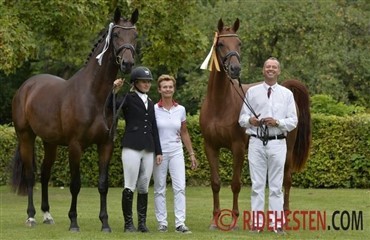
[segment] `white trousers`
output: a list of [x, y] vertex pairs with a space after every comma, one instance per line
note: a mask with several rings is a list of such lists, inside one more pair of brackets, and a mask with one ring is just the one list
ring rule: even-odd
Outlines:
[[[287, 150], [286, 141], [285, 139], [277, 140], [269, 140], [267, 145], [263, 147], [263, 142], [259, 139], [251, 136], [248, 149], [248, 156], [251, 180], [252, 181], [251, 208], [253, 215], [253, 225], [256, 227], [268, 226], [274, 229], [282, 227], [285, 221], [283, 211], [284, 197], [282, 189], [285, 162]], [[269, 210], [273, 214], [268, 214], [264, 213], [265, 219], [261, 214], [257, 214], [257, 211], [264, 212], [265, 199], [266, 177], [268, 177], [269, 195]]]
[[174, 197], [174, 203], [175, 225], [177, 227], [185, 223], [186, 213], [186, 208], [185, 189], [186, 185], [185, 180], [185, 166], [183, 150], [182, 148], [174, 152], [168, 153], [163, 153], [163, 162], [159, 165], [155, 165], [153, 170], [154, 188], [155, 210], [156, 217], [159, 225], [163, 225], [168, 226], [167, 218], [166, 197], [166, 184], [167, 174], [169, 171], [171, 178], [172, 182], [172, 186]]
[[144, 150], [140, 150], [140, 151], [127, 148], [122, 148], [122, 159], [124, 179], [124, 188], [127, 188], [134, 192], [136, 188], [139, 194], [144, 194], [148, 193], [149, 184], [153, 170], [154, 160], [154, 152], [148, 152]]

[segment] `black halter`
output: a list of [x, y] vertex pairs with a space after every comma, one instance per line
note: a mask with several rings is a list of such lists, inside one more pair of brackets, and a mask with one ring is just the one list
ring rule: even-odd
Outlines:
[[[237, 91], [232, 80], [229, 73], [230, 60], [234, 55], [238, 60], [240, 63], [240, 54], [236, 51], [232, 51], [228, 52], [225, 56], [221, 56], [219, 49], [217, 49], [219, 55], [221, 59], [223, 68], [228, 78], [236, 91], [243, 102], [248, 108], [254, 116], [258, 119], [259, 116], [256, 113], [248, 101], [245, 97], [245, 93], [242, 87], [242, 85], [239, 76], [238, 79], [239, 87], [241, 90], [243, 94], [243, 96]], [[263, 141], [263, 145], [267, 145], [268, 141], [269, 133], [268, 125], [267, 127], [264, 122], [261, 118], [259, 127], [257, 129], [257, 137], [261, 139]], [[218, 38], [223, 37], [238, 37], [238, 35], [236, 34], [223, 34], [218, 36]]]
[[[228, 52], [225, 56], [221, 56], [219, 49], [220, 48], [217, 48], [218, 56], [220, 57], [222, 64], [222, 66], [229, 79], [231, 79], [229, 72], [230, 60], [234, 55], [238, 60], [239, 63], [240, 61], [240, 54], [236, 51], [232, 51]], [[238, 39], [238, 35], [236, 34], [222, 34], [217, 36], [219, 37], [217, 38], [228, 37], [237, 37]]]
[[[112, 88], [106, 99], [105, 106], [104, 105], [103, 115], [106, 125], [107, 130], [109, 133], [109, 138], [110, 136], [113, 140], [116, 129], [117, 123], [120, 111], [125, 101], [127, 94], [124, 98], [118, 109], [116, 109], [116, 96], [113, 92], [114, 86]], [[120, 46], [116, 49], [113, 44], [113, 49], [114, 55], [116, 59], [116, 63], [119, 65], [121, 61], [121, 56], [120, 58], [119, 54], [121, 51], [130, 50], [133, 56], [134, 56], [135, 52], [135, 47], [131, 44], [126, 43]], [[112, 94], [113, 114], [113, 119], [111, 128], [108, 128], [107, 120], [106, 117], [106, 113], [105, 111], [109, 104], [110, 97]], [[112, 30], [115, 28], [120, 28], [126, 30], [136, 29], [136, 27], [134, 26], [127, 27], [118, 25], [113, 25]]]
[[[120, 46], [116, 49], [117, 48], [113, 48], [115, 59], [116, 57], [116, 63], [119, 64], [120, 64], [121, 60], [121, 57], [119, 56], [120, 52], [127, 49], [130, 50], [132, 55], [134, 56], [135, 52], [135, 47], [131, 44], [127, 43]], [[136, 29], [136, 27], [134, 26], [127, 27], [118, 25], [114, 25], [112, 29], [113, 30], [115, 28], [120, 28], [126, 30]]]

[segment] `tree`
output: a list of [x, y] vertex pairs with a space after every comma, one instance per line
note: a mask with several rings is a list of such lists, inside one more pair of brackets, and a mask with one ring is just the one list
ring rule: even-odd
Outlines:
[[[364, 0], [356, 1], [251, 1], [209, 1], [198, 7], [198, 12], [202, 17], [195, 17], [200, 27], [204, 26], [203, 31], [212, 32], [219, 17], [227, 18], [227, 22], [232, 22], [237, 16], [242, 21], [238, 33], [242, 41], [242, 82], [247, 83], [261, 81], [261, 72], [264, 61], [271, 56], [277, 57], [282, 65], [282, 75], [279, 80], [295, 78], [304, 82], [308, 87], [311, 95], [320, 94], [329, 94], [337, 101], [370, 107], [369, 83], [370, 75], [370, 62], [368, 61], [370, 40], [370, 3]], [[186, 87], [190, 88], [185, 92], [199, 92], [198, 79], [192, 77]], [[209, 47], [212, 42], [213, 36], [209, 36]]]
[[370, 106], [365, 88], [369, 83], [370, 66], [365, 55], [369, 55], [368, 45], [370, 40], [368, 36], [370, 19], [369, 8], [369, 3], [364, 1], [300, 1], [298, 5], [285, 1], [273, 2], [262, 4], [251, 3], [248, 19], [248, 33], [243, 42], [247, 43], [247, 58], [248, 74], [257, 77], [264, 60], [269, 56], [277, 56], [283, 65], [283, 74], [280, 79], [297, 78], [306, 83], [310, 90], [311, 94], [319, 94], [324, 93], [332, 95], [337, 101], [350, 102]]
[[28, 78], [32, 75], [39, 73], [48, 73], [60, 76], [67, 79], [82, 66], [87, 58], [96, 39], [98, 38], [99, 32], [107, 26], [112, 17], [114, 6], [108, 5], [104, 0], [98, 0], [75, 3], [72, 4], [68, 1], [56, 0], [35, 0], [25, 4], [25, 1], [8, 1], [0, 0], [0, 44], [0, 90], [1, 88], [0, 97], [2, 103], [0, 116], [0, 123], [7, 123], [11, 121], [11, 99], [16, 89]]
[[92, 45], [92, 41], [97, 38], [97, 34], [106, 26], [110, 11], [109, 6], [105, 1], [90, 1], [70, 4], [70, 2], [61, 0], [54, 0], [48, 1], [36, 0], [26, 4], [22, 1], [4, 1], [1, 5], [1, 12], [0, 19], [2, 27], [2, 33], [0, 39], [1, 61], [8, 63], [0, 66], [0, 70], [4, 71], [7, 74], [13, 72], [27, 61], [31, 61], [36, 71], [50, 72], [63, 77], [67, 77], [76, 70], [76, 66], [81, 66], [86, 58]]
[[177, 75], [179, 69], [188, 69], [194, 67], [194, 58], [202, 57], [203, 50], [207, 43], [207, 37], [203, 36], [198, 27], [198, 23], [193, 21], [192, 16], [196, 13], [197, 1], [185, 1], [177, 0], [173, 1], [161, 0], [149, 0], [145, 1], [135, 0], [132, 3], [132, 7], [138, 8], [142, 17], [138, 23], [141, 35], [140, 56], [142, 63], [156, 70], [160, 73], [167, 73]]
[[0, 3], [0, 27], [0, 62], [3, 64], [0, 64], [0, 70], [7, 74], [14, 72], [16, 68], [21, 66], [27, 59], [31, 58], [35, 55], [36, 43], [35, 37], [33, 33], [30, 29], [28, 25], [22, 21], [21, 16], [20, 10], [14, 6], [15, 4], [2, 0]]
[[[27, 76], [38, 73], [50, 73], [67, 78], [82, 66], [101, 30], [107, 27], [116, 6], [120, 5], [126, 17], [135, 8], [139, 8], [139, 20], [137, 24], [140, 35], [136, 63], [146, 65], [152, 69], [155, 77], [163, 73], [174, 74], [178, 80], [177, 97], [192, 113], [196, 113], [205, 94], [209, 72], [198, 69], [211, 47], [218, 20], [222, 18], [226, 25], [231, 24], [239, 17], [241, 23], [238, 34], [242, 41], [242, 82], [247, 83], [260, 81], [263, 62], [270, 56], [276, 56], [283, 66], [281, 79], [296, 78], [304, 82], [308, 87], [311, 95], [320, 94], [328, 94], [338, 101], [370, 107], [369, 81], [370, 75], [369, 49], [370, 41], [370, 2], [365, 0], [315, 1], [273, 1], [211, 0], [193, 1], [169, 0], [116, 0], [112, 1], [98, 0], [76, 2], [72, 3], [60, 0], [34, 0], [27, 4], [22, 1], [12, 1], [0, 0], [0, 62], [1, 101], [11, 101], [10, 94]], [[157, 97], [155, 86], [150, 96]], [[14, 86], [7, 81], [15, 81]]]

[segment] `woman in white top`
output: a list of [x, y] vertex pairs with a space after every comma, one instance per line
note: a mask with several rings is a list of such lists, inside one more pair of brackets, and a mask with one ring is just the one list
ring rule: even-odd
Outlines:
[[168, 223], [167, 220], [166, 197], [166, 186], [167, 172], [169, 172], [171, 177], [174, 196], [174, 207], [176, 232], [183, 233], [192, 233], [185, 224], [186, 212], [185, 189], [186, 185], [185, 178], [185, 165], [183, 147], [183, 142], [191, 158], [191, 168], [196, 169], [198, 164], [193, 150], [192, 145], [186, 124], [186, 111], [184, 107], [173, 100], [173, 95], [175, 91], [176, 81], [171, 75], [161, 75], [158, 80], [158, 91], [161, 95], [161, 99], [155, 106], [155, 113], [162, 151], [163, 160], [155, 165], [153, 170], [154, 186], [155, 212], [158, 223], [158, 230], [161, 232], [167, 232]]

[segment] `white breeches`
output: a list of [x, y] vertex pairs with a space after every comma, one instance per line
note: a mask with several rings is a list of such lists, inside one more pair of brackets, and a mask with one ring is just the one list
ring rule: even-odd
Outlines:
[[134, 192], [136, 188], [139, 194], [143, 194], [148, 193], [149, 184], [153, 170], [154, 160], [154, 152], [148, 152], [144, 150], [139, 151], [127, 148], [122, 148], [122, 159], [124, 178], [124, 188], [127, 188]]

